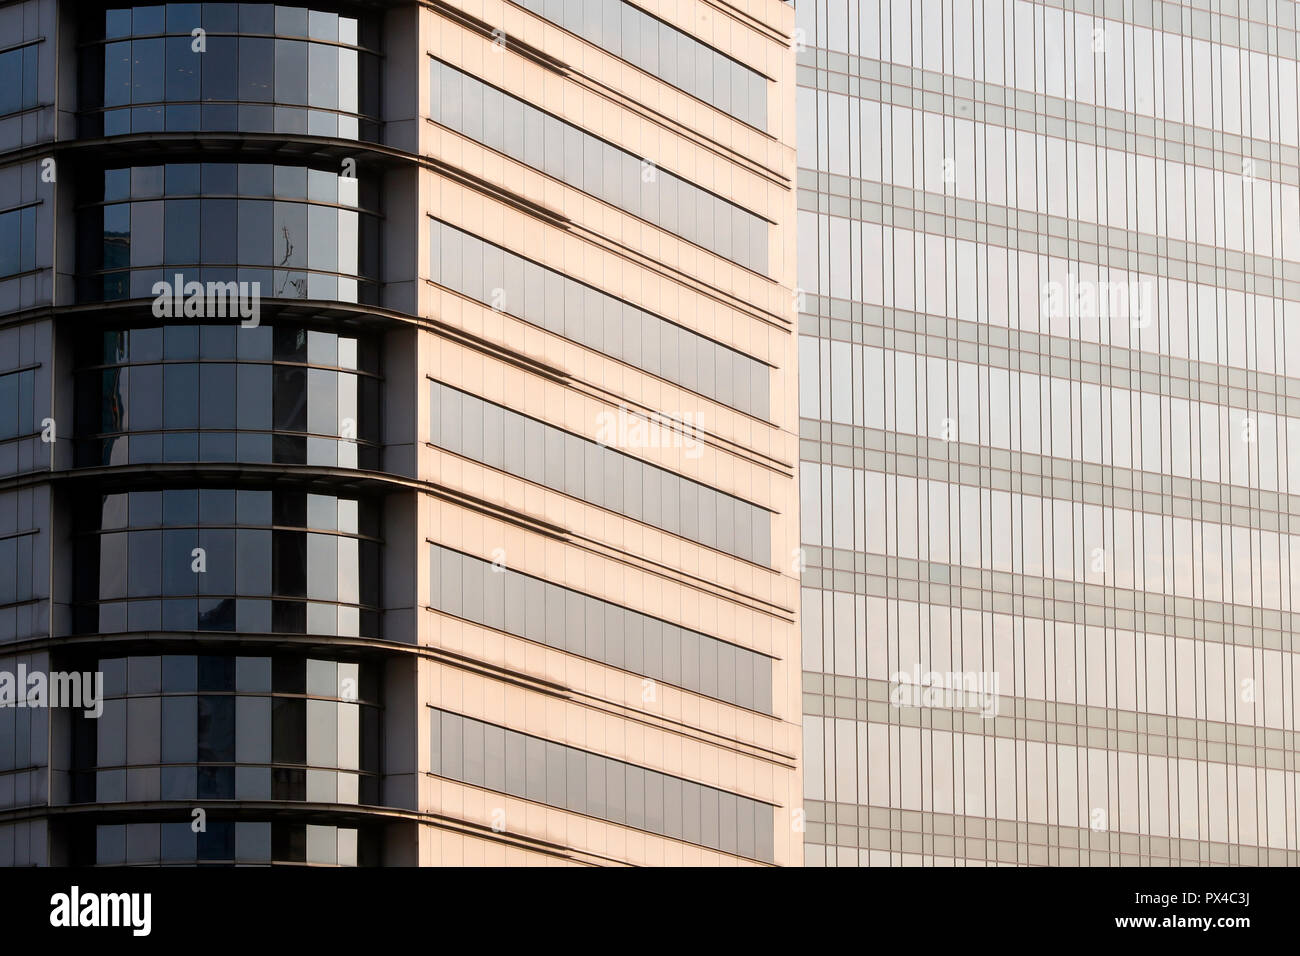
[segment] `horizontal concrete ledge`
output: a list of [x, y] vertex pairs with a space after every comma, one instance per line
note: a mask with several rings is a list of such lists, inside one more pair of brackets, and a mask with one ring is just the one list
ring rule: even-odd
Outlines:
[[562, 858], [578, 860], [591, 855], [573, 852], [561, 845], [515, 833], [495, 832], [490, 828], [434, 813], [394, 807], [275, 801], [217, 800], [188, 800], [101, 804], [52, 805], [0, 811], [0, 825], [37, 820], [73, 821], [117, 825], [135, 822], [192, 822], [194, 807], [202, 805], [208, 820], [220, 822], [249, 819], [333, 825], [344, 823], [366, 824], [407, 823], [433, 826]]

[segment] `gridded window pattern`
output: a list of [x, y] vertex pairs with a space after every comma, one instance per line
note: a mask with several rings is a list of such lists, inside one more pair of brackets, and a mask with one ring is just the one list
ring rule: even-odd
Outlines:
[[[1178, 765], [1162, 762], [1165, 756], [1189, 757], [1198, 753], [1220, 763], [1242, 765], [1241, 774], [1269, 781], [1257, 794], [1240, 796], [1239, 806], [1247, 817], [1266, 807], [1270, 790], [1284, 780], [1285, 753], [1296, 750], [1300, 735], [1286, 726], [1290, 689], [1300, 675], [1300, 657], [1292, 650], [1262, 649], [1244, 641], [1206, 642], [1154, 632], [1079, 624], [869, 595], [854, 601], [847, 591], [815, 590], [804, 593], [809, 634], [804, 646], [805, 726], [832, 730], [831, 720], [850, 718], [888, 723], [891, 709], [907, 723], [925, 706], [922, 696], [899, 687], [933, 668], [931, 686], [967, 691], [949, 695], [944, 708], [929, 708], [928, 727], [946, 731], [1016, 735], [1031, 748], [1034, 761], [1043, 759], [1043, 747], [1079, 743], [1101, 750], [1120, 746], [1142, 758], [1144, 774], [1169, 774], [1176, 803]], [[820, 747], [805, 753], [810, 795], [854, 802], [866, 791], [854, 774], [854, 752], [826, 753]], [[1172, 820], [1162, 799], [1140, 805], [1131, 796], [1138, 765], [1130, 763], [1113, 776], [1130, 795], [1121, 805], [1121, 820], [1135, 826], [1141, 813], [1167, 827]], [[1039, 822], [1048, 814], [1047, 782], [1037, 776], [1015, 795], [1003, 795], [1004, 805], [1016, 800]], [[1196, 677], [1186, 670], [1166, 688], [1149, 675], [1163, 661], [1196, 659]], [[869, 651], [854, 647], [849, 638], [857, 629], [879, 636]], [[922, 800], [916, 779], [904, 784], [910, 803]], [[997, 777], [1010, 758], [985, 763], [990, 777]], [[951, 802], [951, 794], [934, 794], [935, 808]], [[961, 684], [952, 674], [987, 675]], [[1242, 681], [1248, 681], [1255, 693], [1240, 695]], [[981, 635], [992, 634], [991, 650]], [[1226, 833], [1223, 819], [1214, 826]]]
[[[15, 687], [20, 669], [25, 669], [26, 673], [50, 673], [49, 656], [43, 653], [0, 658], [0, 672], [9, 675], [4, 691], [5, 705], [0, 707], [0, 810], [49, 804], [50, 707], [14, 707], [14, 698], [27, 692], [27, 687]], [[4, 847], [0, 845], [0, 865], [5, 865]]]
[[38, 105], [38, 77], [39, 45], [35, 43], [0, 53], [0, 117], [32, 108]]
[[[368, 20], [321, 10], [257, 3], [174, 3], [109, 9], [85, 19], [86, 43], [81, 49], [82, 137], [164, 131], [232, 130], [378, 140], [378, 56], [363, 48], [379, 46], [375, 28]], [[191, 31], [205, 30], [200, 50]]]
[[[61, 421], [61, 429], [55, 429], [50, 410], [54, 390], [50, 385], [54, 370], [52, 342], [53, 322], [43, 321], [12, 323], [0, 331], [0, 476], [47, 470], [51, 466], [57, 444], [51, 440], [71, 437], [71, 422]], [[11, 291], [22, 286], [33, 287], [31, 283], [18, 282], [10, 285]], [[4, 623], [0, 614], [0, 634], [4, 629]], [[0, 517], [0, 529], [8, 523]]]
[[801, 517], [803, 543], [1002, 572], [1214, 601], [1228, 601], [1276, 610], [1291, 610], [1293, 594], [1300, 590], [1300, 535], [1173, 514], [1160, 514], [1060, 498], [1035, 496], [951, 481], [888, 474], [866, 469], [804, 463], [801, 472], [807, 501]]
[[770, 804], [431, 707], [431, 772], [438, 776], [751, 859], [773, 862], [774, 808]]
[[[1297, 41], [1292, 4], [1260, 5], [1251, 11], [1251, 23], [1213, 7], [1215, 16], [1191, 16], [1187, 6], [1175, 3], [1154, 4], [1144, 23], [1125, 22], [1113, 6], [1093, 13], [1083, 4], [1070, 4], [1077, 9], [1046, 8], [1026, 0], [964, 1], [947, 8], [869, 0], [822, 5], [798, 4], [798, 24], [814, 54], [848, 54], [1006, 88], [1066, 99], [1159, 120], [1193, 123], [1206, 129], [1271, 139], [1293, 147], [1300, 138], [1297, 122]], [[1270, 56], [1268, 50], [1289, 52]]]
[[[1294, 770], [1284, 755], [1294, 726], [1292, 621], [1300, 586], [1294, 525], [1283, 493], [1299, 491], [1300, 416], [1290, 375], [1300, 368], [1296, 304], [1285, 283], [1300, 240], [1295, 170], [1300, 139], [1294, 9], [1252, 7], [1252, 22], [1169, 3], [1121, 7], [994, 0], [936, 5], [853, 0], [797, 6], [798, 24], [816, 48], [799, 53], [800, 285], [824, 297], [801, 317], [801, 537], [811, 556], [804, 580], [804, 759], [808, 863], [1275, 863], [1295, 856]], [[995, 717], [942, 697], [914, 706], [893, 699], [896, 673], [1000, 679]]]
[[[48, 602], [43, 599], [48, 593], [50, 549], [47, 538], [50, 512], [50, 490], [47, 484], [33, 484], [0, 492], [0, 643], [31, 636], [49, 633]], [[0, 708], [0, 721], [3, 721], [4, 708]], [[0, 748], [4, 735], [0, 732]]]
[[33, 271], [36, 267], [36, 205], [30, 205], [23, 208], [0, 212], [0, 277], [8, 276]]
[[374, 849], [359, 828], [277, 821], [208, 821], [203, 832], [195, 833], [190, 822], [97, 824], [92, 837], [83, 843], [73, 839], [69, 844], [94, 849], [94, 866], [164, 866], [296, 864], [351, 867], [367, 864], [367, 856], [373, 861]]
[[747, 413], [766, 419], [770, 412], [770, 377], [767, 365], [598, 290], [442, 222], [431, 219], [431, 280], [462, 294]]
[[34, 368], [10, 372], [0, 372], [0, 441], [30, 435], [37, 431], [33, 415], [36, 372]]
[[[923, 208], [929, 192], [1008, 207], [999, 213], [1016, 222], [1015, 210], [1094, 223], [1116, 230], [1117, 236], [1098, 238], [1112, 244], [1125, 238], [1119, 230], [1240, 251], [1247, 249], [1294, 259], [1300, 254], [1300, 189], [1283, 180], [1294, 173], [1294, 146], [1291, 165], [1270, 164], [1267, 159], [1180, 148], [1182, 144], [1165, 138], [1135, 154], [1124, 150], [1122, 137], [1107, 145], [1107, 127], [1068, 127], [1070, 136], [1038, 133], [819, 90], [801, 89], [798, 109], [803, 140], [813, 152], [821, 144], [820, 166], [837, 175], [865, 179], [842, 192], [869, 201], [880, 194], [867, 184], [879, 183], [900, 188], [892, 200]], [[848, 147], [848, 137], [873, 144], [869, 154], [857, 157]], [[1276, 194], [1276, 209], [1256, 208], [1260, 191]], [[931, 150], [948, 153], [949, 166], [922, 158]], [[1130, 203], [1127, 194], [1129, 184], [1156, 186], [1138, 191]], [[1257, 177], [1253, 183], [1242, 181], [1243, 164]], [[893, 90], [909, 98], [911, 89], [894, 81]], [[1051, 157], [1039, 178], [1038, 156]], [[988, 112], [1001, 104], [978, 104]], [[1249, 140], [1239, 148], [1251, 151]]]
[[[78, 338], [76, 449], [80, 465], [107, 465], [168, 461], [200, 461], [301, 464], [378, 469], [380, 457], [378, 346], [369, 338], [278, 323], [242, 329], [236, 325], [177, 325], [88, 333]], [[0, 439], [3, 435], [4, 408], [0, 406]], [[5, 378], [0, 376], [0, 398], [4, 396]]]
[[[1300, 342], [1292, 330], [1300, 319], [1300, 303], [1288, 299], [1283, 279], [1269, 276], [1292, 268], [1278, 259], [1256, 259], [1257, 273], [1220, 269], [1222, 288], [1213, 284], [1214, 268], [1176, 257], [1152, 257], [1156, 271], [1174, 275], [1142, 274], [1135, 268], [1150, 240], [1139, 236], [1122, 252], [1096, 246], [1090, 257], [1128, 265], [1127, 269], [1046, 255], [1034, 248], [1042, 239], [1037, 231], [999, 229], [1001, 236], [1019, 235], [1018, 248], [977, 241], [974, 222], [935, 219], [929, 232], [809, 211], [809, 202], [841, 208], [837, 199], [820, 192], [811, 200], [803, 192], [800, 231], [802, 247], [811, 251], [798, 261], [803, 289], [830, 297], [837, 313], [875, 312], [877, 307], [922, 313], [933, 326], [949, 318], [987, 328], [989, 337], [1026, 332], [1085, 342], [1087, 349], [1118, 346], [1162, 358], [1173, 358], [1295, 376], [1300, 370]], [[910, 213], [888, 213], [898, 221], [910, 220]], [[1200, 258], [1209, 246], [1185, 253]], [[1186, 281], [1189, 274], [1209, 281]], [[941, 236], [946, 227], [958, 235]]]
[[94, 495], [78, 504], [76, 555], [77, 622], [79, 631], [232, 631], [377, 637], [379, 629], [379, 578], [378, 505], [366, 499], [343, 498], [294, 490], [184, 488]]
[[433, 121], [466, 136], [752, 270], [766, 274], [768, 267], [768, 221], [663, 169], [650, 158], [639, 157], [598, 138], [472, 76], [436, 60], [431, 60], [431, 109]]
[[764, 565], [771, 564], [771, 513], [767, 510], [602, 445], [432, 380], [430, 384], [431, 444], [492, 467], [738, 557]]
[[256, 282], [259, 297], [374, 302], [378, 247], [377, 195], [365, 179], [340, 174], [339, 170], [268, 164], [181, 163], [106, 169], [102, 176], [90, 175], [80, 197], [78, 240], [79, 295], [85, 300], [156, 297], [155, 283], [216, 282]]
[[431, 549], [430, 601], [437, 610], [753, 710], [772, 713], [772, 658], [700, 633], [433, 543]]
[[379, 801], [380, 719], [378, 676], [368, 664], [292, 656], [232, 656], [157, 655], [102, 659], [86, 666], [103, 674], [103, 713], [97, 718], [74, 711], [73, 774], [74, 801], [106, 803], [167, 800], [274, 800], [373, 805]]
[[577, 3], [560, 0], [517, 0], [522, 6], [674, 86], [759, 129], [767, 129], [767, 80], [760, 74], [622, 0], [587, 0]]
[[48, 865], [49, 859], [48, 821], [42, 818], [35, 818], [25, 822], [11, 823], [0, 825], [0, 866], [17, 866], [22, 867]]

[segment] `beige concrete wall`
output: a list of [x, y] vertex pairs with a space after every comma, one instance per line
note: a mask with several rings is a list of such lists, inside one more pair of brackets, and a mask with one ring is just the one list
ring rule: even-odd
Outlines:
[[[600, 414], [620, 408], [700, 415], [700, 456], [672, 447], [620, 448], [623, 452], [774, 511], [770, 561], [754, 564], [417, 441], [418, 475], [447, 493], [420, 496], [417, 512], [418, 641], [428, 655], [418, 664], [420, 807], [449, 821], [419, 828], [422, 864], [610, 864], [749, 865], [739, 857], [429, 775], [428, 707], [438, 707], [773, 804], [775, 863], [802, 863], [802, 835], [791, 823], [800, 802], [800, 671], [797, 562], [795, 269], [792, 9], [777, 0], [753, 0], [729, 8], [698, 0], [666, 0], [638, 5], [770, 77], [768, 134], [752, 128], [505, 0], [452, 0], [452, 5], [507, 34], [505, 49], [432, 9], [420, 10], [422, 109], [427, 110], [427, 56], [435, 56], [697, 183], [769, 220], [770, 276], [759, 275], [425, 119], [419, 137], [420, 153], [572, 221], [566, 229], [432, 167], [419, 173], [421, 219], [430, 215], [620, 297], [772, 366], [769, 420], [755, 418], [428, 282], [428, 226], [418, 228], [419, 313], [457, 333], [426, 329], [417, 335], [417, 430], [429, 436], [428, 379], [434, 379], [594, 440]], [[642, 676], [439, 613], [429, 608], [428, 540], [660, 617], [775, 658], [772, 716], [659, 683], [652, 700], [644, 700]], [[574, 75], [560, 76], [511, 48], [511, 36], [568, 65]], [[504, 812], [505, 828], [492, 832], [494, 810]]]

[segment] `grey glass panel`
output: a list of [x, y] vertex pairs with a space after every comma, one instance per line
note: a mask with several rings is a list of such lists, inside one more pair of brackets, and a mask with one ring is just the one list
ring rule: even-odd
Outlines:
[[[477, 237], [435, 220], [431, 220], [432, 274], [447, 287], [537, 325], [557, 331], [586, 346], [633, 363], [719, 401], [765, 419], [769, 414], [768, 374], [766, 365], [701, 335], [682, 328], [542, 266], [528, 262]], [[638, 362], [623, 344], [623, 328], [629, 326], [638, 329], [654, 325], [662, 339], [671, 329], [675, 342], [666, 355], [656, 355], [652, 362]], [[690, 381], [675, 375], [668, 357], [678, 355], [686, 368], [723, 366], [739, 370], [744, 389], [736, 388], [732, 377]], [[542, 285], [547, 282], [565, 285], [565, 294], [544, 295]], [[559, 302], [571, 289], [582, 297], [577, 305], [567, 308]], [[481, 263], [472, 282], [463, 262]], [[496, 289], [505, 289], [504, 299], [498, 302], [492, 300]], [[751, 380], [761, 383], [759, 389], [750, 391]]]
[[272, 368], [268, 366], [240, 365], [237, 372], [238, 388], [236, 394], [238, 427], [245, 429], [270, 429], [272, 422]]
[[504, 728], [483, 723], [483, 787], [500, 792], [506, 792], [506, 736]]
[[237, 859], [251, 861], [269, 861], [272, 857], [272, 827], [271, 823], [255, 822], [237, 822], [235, 834], [235, 851]]
[[309, 45], [309, 102], [311, 106], [328, 109], [338, 109], [339, 105], [340, 51], [332, 46], [314, 43]]
[[[657, 527], [763, 565], [770, 564], [770, 512], [609, 448], [442, 384], [430, 382], [431, 442], [451, 451], [483, 462], [483, 419], [488, 408], [505, 419], [524, 418], [526, 452], [521, 463], [513, 459], [517, 476], [567, 493], [609, 510], [617, 510]], [[717, 539], [717, 512], [724, 501], [736, 531], [725, 547]], [[625, 480], [616, 486], [606, 486], [603, 479], [606, 470], [596, 463], [612, 457], [620, 460]], [[537, 461], [531, 452], [530, 429], [541, 434], [545, 461]], [[587, 446], [591, 446], [592, 466], [587, 465]], [[588, 473], [596, 480], [595, 488], [586, 483]], [[669, 495], [675, 499], [672, 507], [664, 507]], [[617, 480], [617, 468], [609, 470]], [[494, 424], [493, 436], [499, 433]]]
[[[771, 658], [559, 586], [435, 544], [430, 546], [432, 577], [430, 591], [432, 605], [439, 610], [638, 673], [770, 714]], [[697, 663], [703, 647], [714, 648], [708, 656], [714, 673], [714, 685], [707, 690]], [[482, 604], [471, 613], [461, 595], [471, 591], [483, 594]], [[754, 691], [755, 682], [768, 688], [764, 706], [757, 706]], [[719, 656], [727, 661], [728, 673], [720, 684], [716, 678]], [[683, 666], [683, 648], [689, 650], [691, 665]], [[504, 603], [504, 614], [495, 604]]]
[[160, 265], [163, 261], [164, 221], [164, 210], [162, 201], [133, 203], [131, 209], [130, 261], [132, 266]]
[[568, 748], [554, 742], [544, 741], [547, 779], [546, 797], [542, 802], [558, 807], [567, 807], [567, 783], [568, 779], [567, 756]]
[[164, 697], [162, 704], [162, 763], [194, 762], [197, 758], [198, 744], [198, 698], [193, 696], [177, 697]]
[[[770, 835], [775, 822], [772, 805], [656, 771], [431, 707], [432, 741], [431, 766], [439, 775], [571, 811], [700, 844], [733, 854], [748, 850], [750, 858], [771, 862]], [[768, 839], [755, 838], [766, 829]]]
[[[627, 825], [639, 829], [646, 829], [645, 806], [646, 791], [645, 784], [645, 777], [653, 772], [628, 764], [623, 764], [623, 769], [625, 774], [626, 784], [625, 794], [627, 811], [626, 818]], [[610, 761], [617, 766], [617, 761]]]
[[202, 428], [222, 429], [235, 428], [237, 423], [236, 388], [237, 369], [236, 365], [214, 364], [205, 364], [200, 367], [199, 377], [200, 381], [199, 424]]
[[661, 773], [647, 772], [645, 776], [645, 828], [656, 833], [664, 833], [665, 816], [664, 807], [664, 800], [667, 776]]
[[337, 766], [338, 726], [338, 709], [340, 705], [334, 701], [308, 700], [306, 709], [307, 719], [307, 763], [316, 766]]
[[201, 76], [202, 98], [206, 100], [233, 100], [239, 97], [238, 53], [239, 49], [239, 38], [226, 36], [208, 36], [207, 41], [207, 51], [201, 64]]
[[525, 738], [520, 734], [504, 729], [505, 747], [505, 771], [506, 775], [505, 792], [515, 796], [523, 796], [527, 793], [526, 782], [526, 767]]
[[165, 55], [165, 42], [162, 38], [132, 41], [132, 103], [150, 103], [164, 99]]
[[239, 200], [238, 205], [238, 251], [239, 261], [253, 263], [268, 263], [271, 259], [273, 241], [275, 237], [273, 230], [272, 206], [271, 202], [252, 200]]
[[[164, 203], [141, 201], [162, 194], [162, 167], [111, 170], [105, 173], [105, 188], [121, 186], [110, 182], [110, 174], [128, 174], [130, 202], [85, 209], [81, 215], [90, 230], [98, 234], [102, 215], [103, 243], [97, 254], [99, 267], [110, 270], [131, 266], [136, 270], [120, 283], [114, 274], [87, 295], [117, 299], [126, 294], [152, 295], [153, 282], [180, 271], [184, 279], [226, 283], [259, 283], [261, 296], [340, 298], [356, 302], [361, 291], [370, 296], [372, 286], [340, 281], [367, 279], [376, 257], [372, 247], [361, 241], [364, 214], [356, 209], [340, 209], [324, 204], [342, 200], [357, 204], [356, 190], [350, 198], [339, 193], [340, 176], [327, 170], [260, 164], [208, 164], [171, 164], [166, 167], [167, 196], [198, 194], [201, 168], [203, 190], [213, 195], [191, 199], [169, 198]], [[11, 247], [0, 241], [0, 270], [6, 269]], [[36, 243], [14, 245], [20, 267], [22, 249], [36, 249]], [[29, 210], [13, 212], [21, 228]], [[205, 264], [202, 274], [182, 268], [200, 263]], [[251, 197], [281, 197], [276, 203]], [[219, 195], [238, 191], [242, 199]], [[162, 274], [151, 269], [163, 265]]]
[[464, 773], [463, 755], [462, 718], [458, 715], [436, 711], [437, 719], [441, 719], [441, 756], [439, 765], [441, 774], [459, 780]]
[[603, 765], [606, 790], [607, 818], [618, 823], [627, 823], [628, 817], [626, 787], [626, 764], [604, 757], [595, 758]]
[[271, 763], [271, 698], [267, 696], [256, 696], [240, 695], [236, 703], [236, 760], [243, 763]]
[[243, 100], [270, 102], [274, 97], [274, 80], [276, 41], [268, 38], [240, 37], [239, 42], [239, 98]]
[[519, 0], [523, 6], [671, 84], [760, 129], [766, 129], [767, 81], [761, 75], [688, 35], [620, 0], [585, 0], [581, 2], [550, 0]]
[[[13, 275], [34, 268], [31, 256], [36, 244], [34, 207], [0, 214], [0, 276]], [[121, 228], [112, 224], [106, 209], [105, 224], [105, 239], [109, 239], [110, 228]], [[107, 207], [113, 210], [122, 209], [126, 207]]]
[[105, 73], [104, 102], [105, 106], [121, 106], [129, 103], [131, 94], [131, 43], [127, 41], [106, 44], [104, 52], [105, 62]]
[[701, 825], [700, 840], [704, 845], [720, 848], [720, 804], [722, 793], [712, 788], [699, 786], [700, 804], [700, 819]]
[[530, 736], [520, 735], [523, 739], [525, 751], [526, 780], [525, 797], [534, 802], [545, 803], [547, 794], [546, 755], [546, 741]]
[[[540, 167], [545, 173], [667, 229], [670, 218], [660, 200], [658, 183], [671, 181], [678, 201], [671, 207], [674, 213], [680, 205], [697, 207], [695, 219], [678, 219], [673, 222], [677, 234], [749, 269], [766, 274], [768, 267], [766, 244], [736, 240], [732, 233], [768, 232], [766, 220], [655, 165], [642, 175], [642, 159], [548, 114], [543, 114], [545, 149]], [[508, 102], [512, 115], [538, 113], [537, 108], [436, 60], [431, 60], [431, 119], [499, 151], [511, 146], [515, 160], [526, 161], [538, 158], [528, 146], [515, 138], [506, 139], [499, 122]], [[739, 229], [715, 230], [715, 222], [737, 223]]]
[[198, 100], [200, 95], [200, 54], [192, 49], [192, 39], [188, 36], [183, 37], [169, 37], [166, 41], [166, 83], [165, 98], [169, 100]]

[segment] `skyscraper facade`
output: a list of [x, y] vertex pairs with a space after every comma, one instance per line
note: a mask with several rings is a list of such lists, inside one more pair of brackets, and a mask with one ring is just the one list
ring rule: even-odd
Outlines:
[[793, 9], [777, 0], [589, 0], [141, 4], [29, 0], [0, 4], [0, 864], [799, 864], [801, 859], [799, 695]]
[[810, 865], [1141, 865], [1297, 863], [1296, 688], [1300, 545], [1294, 518], [1300, 485], [1300, 176], [1296, 4], [1072, 0], [798, 0], [800, 402], [806, 860]]

